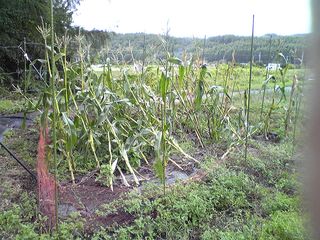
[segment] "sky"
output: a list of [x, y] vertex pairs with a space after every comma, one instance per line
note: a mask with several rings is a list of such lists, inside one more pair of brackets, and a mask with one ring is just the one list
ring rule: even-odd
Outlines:
[[83, 27], [88, 30], [97, 29], [102, 30], [113, 31], [119, 33], [131, 33], [140, 32], [160, 34], [164, 33], [169, 27], [169, 35], [179, 37], [206, 37], [228, 34], [248, 36], [251, 35], [251, 31], [252, 15], [255, 14], [255, 35], [259, 36], [270, 33], [274, 33], [280, 35], [290, 35], [311, 32], [311, 27], [310, 4], [309, 0], [82, 0], [77, 11], [74, 15], [74, 25]]

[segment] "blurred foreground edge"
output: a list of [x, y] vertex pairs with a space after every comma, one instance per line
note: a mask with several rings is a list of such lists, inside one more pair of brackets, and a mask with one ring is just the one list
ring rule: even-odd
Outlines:
[[308, 97], [309, 105], [310, 109], [309, 113], [310, 121], [307, 126], [308, 130], [306, 151], [307, 151], [305, 166], [304, 165], [306, 171], [303, 171], [305, 196], [305, 202], [311, 215], [310, 226], [312, 230], [312, 239], [320, 239], [320, 0], [311, 0], [310, 4], [312, 17], [312, 31], [311, 44], [309, 44], [310, 61], [308, 65], [311, 66], [312, 75], [314, 75], [316, 81], [314, 81], [311, 92], [306, 93]]

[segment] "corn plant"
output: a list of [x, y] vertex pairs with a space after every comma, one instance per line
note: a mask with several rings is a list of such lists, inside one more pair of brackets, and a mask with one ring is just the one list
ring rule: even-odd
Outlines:
[[[43, 119], [49, 116], [56, 132], [55, 140], [59, 169], [70, 171], [70, 180], [75, 183], [77, 174], [84, 174], [91, 170], [97, 172], [96, 180], [112, 188], [114, 184], [114, 177], [117, 173], [128, 187], [131, 183], [126, 178], [126, 173], [132, 174], [135, 186], [141, 183], [136, 169], [142, 164], [153, 165], [156, 174], [163, 184], [163, 191], [166, 192], [166, 170], [171, 150], [175, 149], [189, 159], [195, 160], [181, 149], [173, 136], [180, 130], [187, 127], [196, 138], [195, 142], [204, 148], [206, 141], [227, 143], [229, 153], [232, 148], [244, 143], [257, 129], [252, 123], [249, 129], [250, 88], [243, 94], [239, 89], [239, 73], [235, 66], [235, 50], [233, 54], [233, 60], [227, 64], [217, 64], [214, 68], [204, 65], [205, 41], [202, 49], [198, 48], [192, 55], [185, 51], [181, 58], [174, 56], [167, 33], [165, 40], [160, 37], [161, 43], [151, 47], [147, 45], [144, 38], [142, 63], [137, 59], [131, 46], [113, 52], [106, 48], [105, 58], [100, 59], [104, 62], [102, 70], [96, 71], [90, 66], [90, 46], [79, 32], [74, 41], [66, 35], [56, 39], [54, 46], [46, 47], [45, 57], [46, 69], [51, 77], [50, 88], [45, 87], [39, 102], [42, 103]], [[270, 131], [271, 119], [275, 109], [279, 106], [276, 98], [279, 89], [285, 100], [285, 76], [287, 68], [282, 68], [279, 79], [269, 75], [264, 82], [261, 115], [265, 136]], [[297, 93], [292, 91], [286, 112], [285, 129], [289, 129], [291, 119], [296, 118], [296, 109]], [[67, 60], [73, 42], [77, 43], [75, 61]], [[267, 108], [265, 97], [269, 85], [272, 86], [271, 107]], [[46, 45], [51, 32], [43, 26], [41, 30]], [[133, 69], [132, 63], [143, 66], [141, 69]], [[237, 103], [241, 103], [241, 107], [235, 107]], [[58, 71], [56, 65], [61, 66]], [[250, 66], [250, 75], [253, 73]], [[54, 78], [54, 87], [51, 83]], [[53, 60], [54, 64], [48, 64]], [[40, 108], [38, 103], [35, 107]], [[264, 108], [268, 109], [266, 114]]]
[[296, 134], [299, 121], [300, 117], [301, 106], [303, 97], [303, 89], [301, 85], [301, 84], [296, 83], [297, 93], [292, 103], [293, 103], [294, 107], [294, 120], [293, 125], [294, 123], [293, 130], [293, 151], [295, 150], [296, 142]]
[[268, 135], [270, 128], [270, 122], [273, 111], [277, 108], [277, 104], [275, 100], [276, 96], [276, 92], [278, 91], [278, 87], [276, 78], [274, 76], [270, 76], [264, 83], [266, 85], [270, 82], [274, 83], [273, 84], [271, 96], [271, 103], [269, 108], [263, 120], [263, 130], [265, 138], [268, 139]]
[[[262, 119], [262, 117], [264, 110], [265, 97], [266, 89], [267, 85], [265, 84], [263, 84], [263, 91], [261, 107], [260, 118], [261, 121]], [[272, 35], [270, 35], [269, 45], [268, 56], [267, 64], [269, 64], [270, 60], [271, 48], [272, 39]], [[269, 68], [268, 66], [266, 67], [265, 80], [266, 78], [265, 83], [270, 77], [269, 72]]]
[[297, 77], [295, 74], [291, 88], [291, 90], [289, 99], [288, 106], [286, 110], [286, 114], [284, 123], [285, 127], [285, 131], [287, 135], [288, 133], [288, 131], [289, 125], [291, 121], [291, 116], [293, 104], [294, 99], [294, 95], [297, 87], [298, 81]]
[[161, 130], [159, 133], [160, 136], [157, 136], [157, 142], [156, 159], [154, 167], [157, 174], [163, 184], [163, 193], [166, 194], [166, 168], [168, 161], [167, 138], [166, 134], [168, 130], [167, 115], [167, 96], [169, 89], [170, 79], [168, 75], [170, 70], [169, 67], [169, 60], [170, 56], [169, 51], [169, 45], [168, 41], [169, 35], [169, 29], [167, 28], [166, 36], [166, 40], [164, 41], [164, 45], [166, 56], [164, 67], [164, 72], [161, 73], [159, 84], [159, 89], [161, 104]]

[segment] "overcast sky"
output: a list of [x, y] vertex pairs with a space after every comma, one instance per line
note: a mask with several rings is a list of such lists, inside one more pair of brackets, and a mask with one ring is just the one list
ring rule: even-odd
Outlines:
[[142, 32], [159, 34], [164, 33], [168, 22], [170, 30], [170, 35], [177, 36], [200, 37], [221, 35], [225, 34], [244, 35], [251, 35], [251, 26], [252, 14], [255, 13], [255, 35], [263, 35], [269, 33], [275, 33], [281, 35], [286, 35], [302, 33], [307, 33], [311, 31], [310, 4], [308, 0], [82, 0], [77, 12], [74, 16], [74, 25], [81, 26], [88, 30], [95, 29], [113, 31], [120, 33], [127, 33]]

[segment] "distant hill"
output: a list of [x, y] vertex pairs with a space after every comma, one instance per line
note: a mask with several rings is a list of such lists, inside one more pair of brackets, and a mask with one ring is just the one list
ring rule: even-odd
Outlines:
[[[209, 37], [206, 40], [198, 38], [190, 38], [168, 37], [167, 50], [176, 56], [181, 57], [186, 53], [198, 54], [201, 58], [204, 52], [205, 62], [226, 61], [230, 61], [234, 58], [238, 63], [247, 63], [250, 59], [250, 37], [244, 36], [225, 35], [221, 36]], [[287, 59], [288, 63], [300, 64], [305, 57], [305, 51], [307, 43], [308, 34], [300, 34], [289, 36], [281, 36], [273, 34], [269, 34], [259, 37], [255, 37], [254, 42], [254, 57], [255, 63], [280, 62], [277, 56], [280, 51]], [[154, 34], [135, 33], [119, 34], [113, 33], [109, 35], [108, 45], [112, 52], [127, 61], [129, 61], [133, 58], [141, 60], [143, 56], [152, 57], [159, 57], [163, 56], [164, 51], [162, 39], [166, 37]]]
[[[164, 56], [165, 52], [169, 52], [173, 55], [181, 58], [187, 54], [198, 55], [201, 59], [203, 55], [206, 62], [229, 61], [233, 59], [239, 63], [248, 63], [250, 60], [250, 49], [251, 37], [247, 36], [224, 35], [220, 36], [210, 37], [206, 39], [181, 37], [166, 37], [162, 35], [138, 33], [130, 33], [122, 34], [97, 30], [87, 31], [82, 29], [81, 32], [85, 36], [87, 41], [91, 45], [90, 56], [96, 56], [99, 52], [100, 61], [108, 57], [121, 61], [132, 62], [133, 59], [138, 60], [145, 59], [152, 62], [155, 59], [160, 59]], [[306, 50], [309, 34], [299, 34], [288, 36], [282, 36], [274, 34], [268, 34], [254, 38], [254, 62], [264, 64], [268, 62], [276, 62], [281, 63], [281, 59], [278, 57], [278, 53], [282, 53], [286, 58], [289, 63], [299, 64], [306, 59]], [[80, 30], [76, 29], [75, 33]]]

